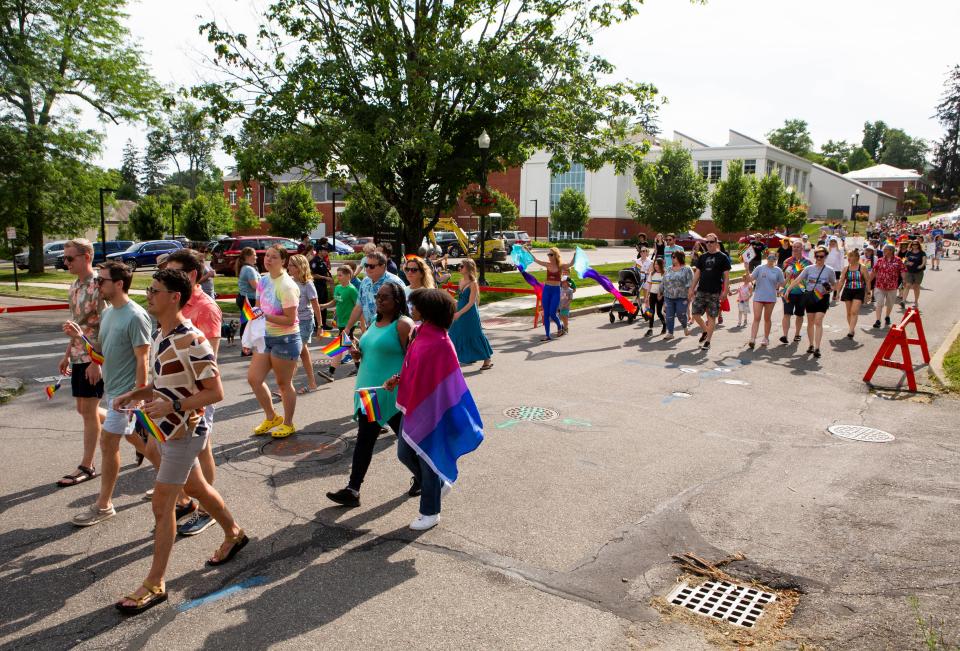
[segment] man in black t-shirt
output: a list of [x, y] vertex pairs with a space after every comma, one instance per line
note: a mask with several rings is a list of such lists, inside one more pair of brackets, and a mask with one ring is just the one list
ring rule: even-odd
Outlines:
[[752, 273], [753, 270], [760, 265], [764, 257], [763, 254], [766, 249], [766, 245], [763, 243], [761, 234], [757, 234], [750, 243], [750, 246], [753, 250], [755, 254], [748, 265], [748, 271]]
[[[315, 288], [317, 292], [319, 303], [323, 304], [330, 300], [328, 288], [329, 284], [332, 280], [332, 273], [329, 258], [329, 250], [322, 248], [312, 256], [308, 256], [308, 261]], [[321, 309], [321, 327], [325, 330], [329, 329], [328, 318], [328, 311], [325, 309]]]
[[[720, 311], [721, 298], [726, 294], [729, 285], [730, 259], [719, 248], [719, 241], [716, 234], [710, 233], [706, 238], [708, 252], [700, 256], [696, 263], [693, 282], [690, 287], [688, 298], [692, 301], [692, 312], [693, 318], [703, 331], [700, 338], [700, 344], [703, 349], [708, 350]], [[706, 323], [701, 319], [704, 313], [708, 314]]]

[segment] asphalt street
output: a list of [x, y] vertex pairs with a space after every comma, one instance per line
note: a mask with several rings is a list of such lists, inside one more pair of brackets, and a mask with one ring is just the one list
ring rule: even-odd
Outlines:
[[[114, 519], [87, 529], [75, 529], [68, 519], [93, 501], [98, 482], [59, 490], [53, 483], [79, 462], [79, 430], [68, 389], [47, 402], [37, 379], [52, 376], [65, 342], [58, 312], [0, 315], [0, 374], [25, 378], [28, 392], [0, 408], [0, 514], [0, 649], [241, 648], [699, 649], [725, 644], [723, 631], [662, 613], [656, 606], [681, 574], [670, 555], [691, 552], [714, 561], [740, 551], [746, 558], [724, 567], [736, 578], [800, 591], [799, 605], [773, 648], [896, 649], [919, 647], [911, 595], [956, 644], [960, 627], [960, 446], [956, 398], [934, 392], [923, 367], [919, 394], [872, 390], [860, 380], [882, 338], [865, 311], [855, 341], [848, 341], [840, 307], [829, 310], [821, 360], [802, 355], [806, 342], [750, 351], [732, 313], [707, 354], [698, 350], [695, 335], [666, 342], [636, 324], [609, 324], [604, 313], [574, 318], [569, 336], [544, 344], [526, 319], [497, 319], [487, 325], [497, 364], [492, 370], [464, 369], [486, 425], [484, 445], [460, 461], [461, 479], [444, 502], [440, 526], [423, 534], [407, 530], [418, 503], [406, 497], [409, 475], [397, 460], [393, 434], [380, 439], [357, 510], [336, 507], [323, 494], [345, 485], [356, 428], [348, 416], [353, 382], [345, 377], [300, 400], [295, 421], [302, 433], [280, 444], [249, 436], [260, 418], [237, 346], [222, 345], [220, 359], [227, 397], [217, 410], [213, 444], [219, 466], [216, 485], [253, 541], [227, 566], [211, 569], [202, 564], [222, 538], [217, 528], [176, 542], [167, 578], [171, 601], [133, 619], [121, 618], [111, 604], [140, 585], [150, 563], [152, 518], [142, 493], [153, 484], [153, 470], [134, 467], [132, 448], [125, 446]], [[959, 317], [956, 261], [927, 275], [920, 305], [932, 354]], [[888, 444], [851, 441], [826, 433], [834, 424], [868, 425], [895, 435]], [[557, 412], [551, 420], [529, 421], [504, 412], [523, 405]], [[875, 384], [895, 388], [902, 374], [884, 369]]]

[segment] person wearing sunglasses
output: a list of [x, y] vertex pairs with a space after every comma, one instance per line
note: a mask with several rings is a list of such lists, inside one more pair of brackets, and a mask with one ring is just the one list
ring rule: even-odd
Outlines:
[[358, 300], [347, 323], [340, 327], [349, 332], [355, 324], [362, 321], [361, 328], [365, 328], [376, 322], [377, 316], [376, 294], [384, 284], [390, 283], [397, 285], [406, 291], [406, 287], [400, 278], [387, 270], [387, 256], [382, 252], [374, 250], [367, 253], [364, 262], [365, 277], [361, 280], [358, 292]]
[[[835, 270], [825, 264], [828, 253], [827, 247], [819, 246], [814, 251], [814, 264], [803, 269], [790, 284], [788, 289], [793, 289], [802, 283], [805, 290], [808, 344], [807, 354], [812, 354], [816, 358], [821, 357], [820, 346], [823, 330], [823, 319], [830, 305], [830, 293], [837, 282]], [[810, 299], [811, 294], [816, 300]]]
[[[402, 270], [408, 284], [407, 294], [408, 298], [415, 290], [423, 288], [431, 289], [435, 288], [434, 277], [428, 262], [421, 257], [409, 255], [402, 266]], [[408, 301], [408, 309], [412, 315], [412, 305]]]
[[568, 272], [571, 265], [562, 261], [559, 249], [551, 246], [547, 255], [549, 259], [543, 260], [533, 257], [536, 263], [546, 268], [546, 278], [543, 285], [542, 296], [543, 322], [545, 330], [545, 335], [540, 341], [548, 341], [552, 339], [550, 333], [552, 323], [556, 325], [558, 336], [563, 335], [563, 327], [559, 316], [560, 292], [561, 277]]
[[[707, 252], [699, 257], [695, 266], [694, 277], [687, 297], [692, 303], [691, 311], [694, 320], [703, 331], [700, 338], [700, 347], [705, 350], [709, 349], [720, 311], [722, 297], [726, 295], [729, 284], [729, 276], [731, 265], [729, 257], [720, 250], [718, 237], [712, 233], [705, 237]], [[705, 323], [702, 317], [706, 312], [707, 318]]]
[[101, 410], [99, 405], [104, 389], [100, 366], [94, 363], [87, 351], [83, 340], [69, 324], [74, 322], [96, 350], [100, 350], [99, 336], [100, 316], [105, 306], [98, 282], [98, 277], [92, 266], [93, 247], [88, 239], [75, 239], [67, 242], [64, 247], [64, 263], [69, 273], [77, 277], [69, 288], [69, 304], [70, 320], [63, 324], [63, 330], [70, 338], [65, 354], [59, 364], [59, 375], [71, 377], [72, 394], [75, 399], [77, 413], [81, 415], [83, 426], [83, 451], [81, 461], [76, 471], [61, 478], [56, 484], [61, 487], [71, 486], [88, 481], [98, 476], [94, 466], [94, 458], [101, 435]]
[[[912, 289], [914, 297], [914, 307], [919, 308], [919, 301], [920, 289], [926, 267], [927, 259], [926, 253], [924, 252], [922, 243], [918, 238], [910, 241], [907, 254], [904, 259], [906, 270], [903, 282], [903, 301], [908, 300], [908, 294]], [[905, 304], [901, 303], [901, 308]]]

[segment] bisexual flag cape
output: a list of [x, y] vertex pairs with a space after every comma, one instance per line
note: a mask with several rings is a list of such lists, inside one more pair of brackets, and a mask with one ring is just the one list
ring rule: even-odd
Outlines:
[[454, 483], [458, 475], [456, 459], [478, 448], [483, 440], [483, 426], [479, 412], [463, 377], [453, 344], [444, 330], [426, 322], [417, 329], [417, 335], [407, 350], [401, 371], [396, 403], [399, 410], [404, 414], [401, 432], [404, 439], [445, 482]]

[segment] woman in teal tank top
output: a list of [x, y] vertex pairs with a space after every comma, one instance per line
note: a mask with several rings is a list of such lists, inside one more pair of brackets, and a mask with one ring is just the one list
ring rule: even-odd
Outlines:
[[[358, 423], [358, 433], [354, 451], [350, 477], [347, 487], [335, 492], [328, 492], [327, 497], [336, 503], [346, 506], [359, 506], [359, 491], [371, 461], [375, 444], [382, 428], [388, 425], [399, 437], [401, 416], [396, 404], [396, 392], [383, 390], [382, 385], [393, 376], [400, 373], [404, 357], [413, 329], [413, 323], [408, 314], [407, 302], [403, 288], [393, 283], [385, 283], [376, 293], [377, 319], [358, 340], [354, 340], [351, 353], [359, 365], [355, 388], [374, 388], [379, 408], [379, 418], [371, 422], [365, 414], [358, 394], [354, 392], [353, 414]], [[412, 492], [420, 487], [413, 485], [410, 494], [420, 494]]]

